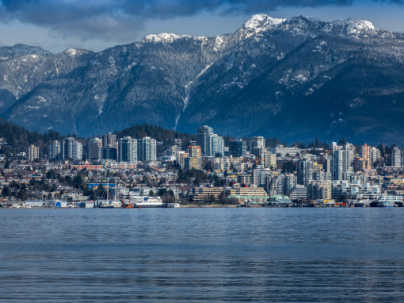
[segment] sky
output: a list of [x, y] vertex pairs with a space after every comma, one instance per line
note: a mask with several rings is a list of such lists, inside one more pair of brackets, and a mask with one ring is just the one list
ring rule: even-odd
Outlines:
[[274, 17], [289, 18], [300, 15], [314, 17], [324, 21], [344, 20], [350, 18], [370, 21], [377, 27], [391, 31], [404, 32], [404, 0], [0, 0], [0, 46], [9, 46], [19, 43], [38, 46], [53, 52], [58, 52], [71, 48], [80, 48], [97, 51], [120, 44], [125, 44], [140, 40], [149, 34], [158, 34], [164, 32], [182, 35], [214, 36], [236, 31], [251, 15], [261, 13]]

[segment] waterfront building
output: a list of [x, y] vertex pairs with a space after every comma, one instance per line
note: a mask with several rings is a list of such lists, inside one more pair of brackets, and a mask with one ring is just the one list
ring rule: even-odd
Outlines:
[[209, 155], [209, 145], [210, 135], [213, 134], [213, 128], [210, 127], [206, 125], [199, 127], [197, 131], [197, 140], [196, 144], [201, 147], [201, 151], [203, 155]]
[[194, 188], [190, 188], [187, 194], [195, 202], [203, 202], [208, 200], [213, 196], [215, 200], [217, 200], [223, 191], [223, 188], [219, 187], [192, 187]]
[[35, 145], [31, 145], [27, 147], [27, 152], [26, 150], [27, 158], [30, 161], [36, 160], [34, 159], [39, 159], [39, 147], [33, 146]]
[[252, 186], [253, 187], [242, 187], [241, 188], [239, 184], [233, 184], [232, 188], [230, 191], [230, 195], [227, 197], [230, 199], [236, 199], [238, 203], [253, 204], [263, 204], [267, 202], [268, 196], [264, 189], [265, 188]]
[[143, 139], [137, 140], [137, 159], [140, 161], [156, 161], [156, 140], [152, 138], [148, 137], [144, 137]]
[[237, 140], [234, 140], [229, 142], [229, 152], [231, 156], [236, 157], [246, 157], [246, 141], [244, 141], [241, 139]]
[[303, 185], [296, 185], [288, 194], [291, 200], [296, 200], [307, 199], [307, 188]]
[[331, 199], [332, 195], [331, 185], [331, 181], [311, 181], [308, 186], [307, 189], [307, 198], [313, 200], [321, 199], [326, 200], [327, 200]]
[[138, 159], [137, 156], [137, 139], [133, 139], [129, 136], [127, 136], [118, 140], [118, 162], [121, 162], [136, 163]]

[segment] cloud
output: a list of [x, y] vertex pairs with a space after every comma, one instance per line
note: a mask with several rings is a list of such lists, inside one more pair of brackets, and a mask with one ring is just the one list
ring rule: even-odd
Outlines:
[[[65, 38], [74, 37], [82, 41], [97, 39], [108, 41], [126, 41], [134, 39], [144, 28], [147, 21], [171, 19], [177, 17], [192, 16], [204, 12], [213, 12], [223, 14], [243, 14], [266, 13], [287, 7], [347, 6], [352, 4], [356, 0], [0, 0], [0, 22], [17, 21], [34, 25], [49, 29], [54, 34]], [[400, 5], [404, 4], [404, 0], [371, 0], [374, 1]]]

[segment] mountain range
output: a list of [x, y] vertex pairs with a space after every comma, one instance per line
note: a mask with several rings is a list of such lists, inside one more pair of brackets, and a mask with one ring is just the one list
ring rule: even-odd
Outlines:
[[110, 131], [118, 131], [138, 123], [148, 123], [193, 134], [200, 125], [209, 124], [217, 134], [239, 137], [261, 135], [268, 137], [275, 136], [291, 143], [295, 141], [312, 141], [316, 137], [323, 141], [339, 140], [343, 137], [355, 143], [385, 144], [404, 144], [404, 34], [378, 29], [370, 21], [354, 20], [327, 22], [312, 18], [300, 16], [289, 19], [274, 18], [261, 14], [253, 16], [234, 33], [211, 37], [168, 34], [150, 35], [141, 41], [113, 47], [100, 52], [77, 49], [71, 49], [55, 54], [37, 47], [20, 44], [10, 47], [0, 47], [0, 115], [7, 120], [30, 130], [44, 131], [50, 129], [66, 134], [74, 133], [80, 136], [97, 135]]

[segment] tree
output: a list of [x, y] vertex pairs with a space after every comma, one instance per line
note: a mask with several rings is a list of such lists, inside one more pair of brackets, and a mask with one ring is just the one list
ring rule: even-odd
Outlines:
[[21, 200], [25, 201], [27, 198], [27, 194], [25, 190], [21, 189], [18, 193], [18, 198]]
[[154, 194], [152, 190], [149, 191], [149, 196], [152, 197], [154, 196]]
[[3, 197], [7, 197], [10, 196], [11, 193], [9, 188], [6, 186], [5, 186], [2, 191], [2, 195]]
[[4, 166], [5, 169], [9, 169], [10, 165], [10, 161], [7, 159]]
[[83, 181], [82, 176], [79, 174], [77, 174], [73, 179], [73, 185], [75, 188], [79, 188], [82, 185]]
[[221, 203], [226, 203], [227, 201], [227, 197], [225, 193], [224, 192], [223, 190], [219, 196], [218, 202], [219, 201]]

